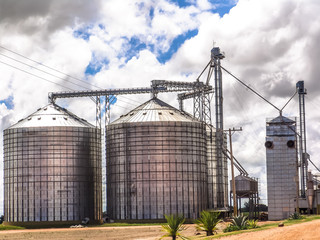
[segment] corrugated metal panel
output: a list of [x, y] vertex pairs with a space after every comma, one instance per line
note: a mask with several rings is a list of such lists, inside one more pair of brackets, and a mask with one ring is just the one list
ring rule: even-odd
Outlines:
[[298, 177], [297, 166], [297, 152], [296, 146], [288, 147], [288, 141], [296, 142], [296, 136], [293, 134], [296, 130], [295, 122], [289, 119], [281, 122], [280, 116], [273, 120], [273, 122], [278, 124], [270, 124], [269, 120], [267, 123], [266, 141], [272, 142], [272, 146], [266, 148], [266, 158], [268, 201], [269, 220], [279, 220], [287, 218], [295, 211], [295, 206], [294, 201], [297, 191], [297, 187], [294, 179]]
[[112, 124], [124, 123], [135, 122], [147, 122], [170, 121], [191, 122], [198, 121], [187, 113], [180, 111], [157, 98], [154, 98], [134, 109], [128, 113], [124, 115], [122, 115], [119, 119], [115, 120]]
[[38, 128], [17, 128], [4, 130], [4, 211], [5, 221], [10, 222], [69, 221], [81, 221], [84, 217], [88, 217], [93, 221], [98, 221], [102, 218], [101, 185], [101, 145], [100, 130], [95, 128], [63, 127], [40, 127]]
[[[235, 177], [236, 189], [236, 191], [237, 195], [244, 196], [258, 191], [258, 181], [252, 178], [240, 175], [239, 175]], [[230, 183], [231, 185], [231, 180]]]
[[89, 217], [91, 221], [98, 221], [102, 218], [101, 179], [101, 131], [92, 125], [57, 105], [49, 104], [4, 131], [4, 209], [5, 221], [12, 222], [38, 222], [47, 221], [51, 222], [70, 221], [80, 221], [85, 217]]
[[57, 105], [53, 104], [48, 105], [39, 109], [34, 113], [23, 119], [9, 128], [10, 129], [14, 128], [37, 127], [50, 127], [59, 126], [64, 127], [62, 126], [83, 127], [95, 127], [89, 123], [85, 120], [78, 117], [72, 113], [63, 108], [62, 108]]
[[268, 120], [267, 118], [267, 124], [266, 128], [267, 132], [267, 136], [295, 136], [295, 126], [294, 128], [295, 122], [295, 121], [291, 120], [295, 118], [289, 118], [281, 116], [279, 116], [271, 120]]
[[207, 167], [206, 126], [189, 115], [178, 110], [158, 99], [153, 98], [107, 126], [106, 133], [107, 173], [107, 200], [108, 216], [113, 219], [163, 219], [165, 214], [181, 213], [187, 218], [197, 218], [202, 210], [207, 209], [208, 201]]
[[114, 124], [107, 126], [106, 138], [107, 166], [107, 200], [108, 216], [112, 219], [122, 220], [131, 219], [163, 219], [165, 214], [171, 214], [178, 213], [182, 214], [187, 218], [197, 218], [202, 210], [207, 209], [207, 173], [205, 127], [201, 122], [181, 122], [165, 121], [167, 122], [131, 123]]

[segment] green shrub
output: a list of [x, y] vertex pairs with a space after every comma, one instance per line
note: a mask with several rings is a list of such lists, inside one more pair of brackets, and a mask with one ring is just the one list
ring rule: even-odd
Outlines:
[[258, 223], [258, 220], [249, 220], [247, 221], [248, 227], [248, 229], [257, 228], [259, 227], [257, 223]]
[[303, 219], [304, 218], [300, 213], [296, 212], [295, 212], [289, 216], [289, 219], [292, 220]]
[[227, 232], [237, 231], [242, 230], [237, 226], [235, 226], [231, 224], [230, 224], [222, 231], [226, 233]]

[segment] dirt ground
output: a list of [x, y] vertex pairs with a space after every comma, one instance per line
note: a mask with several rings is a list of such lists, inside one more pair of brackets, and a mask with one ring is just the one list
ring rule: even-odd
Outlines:
[[[21, 230], [16, 230], [0, 231], [0, 239], [31, 239], [35, 240], [39, 239], [80, 240], [94, 239], [123, 240], [127, 239], [134, 240], [152, 240], [159, 239], [163, 234], [160, 226], [138, 226], [134, 227], [97, 227], [91, 228], [71, 229], [67, 228], [61, 229], [43, 229]], [[222, 240], [239, 240], [243, 239], [248, 240], [268, 240], [272, 239], [291, 240], [299, 240], [320, 239], [320, 220], [315, 220], [310, 222], [298, 224], [290, 226], [278, 227], [262, 231], [247, 233], [219, 238]], [[190, 237], [204, 237], [204, 232], [200, 232], [202, 235], [196, 235], [197, 232], [194, 225], [187, 225], [187, 229], [183, 231], [183, 236]], [[218, 232], [221, 232], [225, 227], [227, 223], [221, 223], [218, 227]]]
[[289, 226], [279, 227], [269, 229], [256, 232], [244, 233], [237, 235], [219, 238], [219, 239], [224, 240], [271, 240], [269, 239], [276, 240], [320, 240], [320, 220], [315, 220], [310, 222], [302, 223]]

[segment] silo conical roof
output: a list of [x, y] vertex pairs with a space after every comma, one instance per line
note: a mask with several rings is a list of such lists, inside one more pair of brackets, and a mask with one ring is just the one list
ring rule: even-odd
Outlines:
[[9, 127], [9, 129], [16, 128], [39, 127], [56, 127], [60, 126], [81, 127], [95, 127], [83, 119], [78, 117], [74, 114], [59, 106], [52, 103], [38, 109], [37, 111], [25, 118], [20, 120], [19, 122]]
[[114, 124], [122, 123], [141, 122], [149, 122], [170, 121], [175, 121], [192, 122], [199, 121], [187, 113], [179, 110], [173, 107], [168, 104], [157, 98], [153, 98], [146, 102], [122, 116], [118, 119], [111, 123]]
[[275, 118], [270, 121], [267, 122], [270, 124], [285, 124], [289, 125], [295, 123], [295, 121], [289, 118], [285, 117], [281, 115]]

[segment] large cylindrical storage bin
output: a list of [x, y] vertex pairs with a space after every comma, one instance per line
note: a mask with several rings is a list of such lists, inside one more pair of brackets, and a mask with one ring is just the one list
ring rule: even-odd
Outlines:
[[186, 114], [170, 106], [156, 98], [154, 98], [123, 116], [108, 126], [106, 134], [107, 160], [107, 209], [109, 218], [117, 220], [138, 220], [163, 219], [165, 214], [182, 214], [187, 218], [193, 219], [198, 217], [201, 211], [207, 208], [207, 174], [206, 151], [205, 125]]
[[25, 224], [47, 222], [55, 223], [68, 222], [78, 222], [87, 217], [93, 222], [98, 222], [102, 219], [101, 180], [101, 140], [100, 131], [84, 120], [77, 117], [66, 110], [55, 105], [50, 104], [12, 126], [4, 131], [4, 213], [5, 221], [14, 224]]

